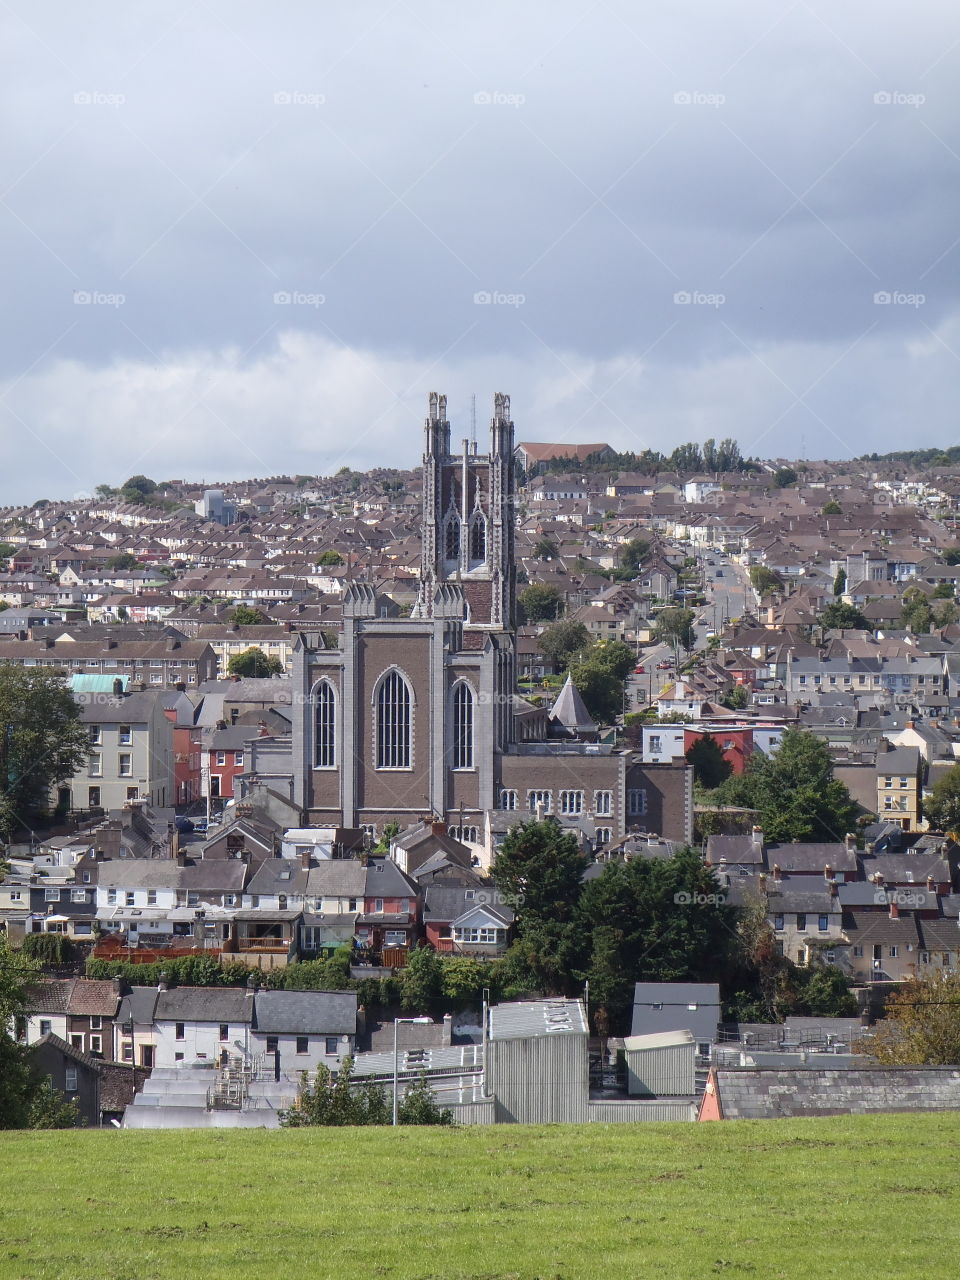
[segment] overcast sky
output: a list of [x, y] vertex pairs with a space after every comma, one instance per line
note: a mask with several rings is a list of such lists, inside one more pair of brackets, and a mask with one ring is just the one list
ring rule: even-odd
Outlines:
[[349, 5], [235, 0], [153, 3], [8, 0], [2, 18], [3, 177], [0, 229], [8, 278], [0, 359], [0, 502], [71, 496], [141, 471], [157, 478], [226, 478], [418, 462], [427, 392], [447, 391], [455, 436], [469, 433], [472, 392], [483, 431], [496, 389], [510, 392], [519, 439], [602, 440], [633, 450], [734, 434], [746, 454], [847, 458], [865, 451], [957, 443], [960, 257], [960, 11], [954, 3], [792, 3], [770, 0], [643, 5], [634, 0], [466, 5], [416, 0], [356, 0]]

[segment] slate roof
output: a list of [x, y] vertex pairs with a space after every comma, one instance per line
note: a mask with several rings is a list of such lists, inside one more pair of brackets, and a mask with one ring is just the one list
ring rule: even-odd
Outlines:
[[209, 1022], [243, 1023], [251, 1020], [254, 1002], [245, 989], [192, 987], [180, 987], [158, 993], [155, 1017], [156, 1021]]
[[827, 864], [835, 871], [857, 871], [857, 851], [847, 847], [843, 841], [826, 843], [767, 845], [767, 860], [770, 867], [777, 865], [785, 872], [822, 872]]
[[134, 1024], [140, 1026], [149, 1026], [154, 1020], [155, 1011], [159, 992], [157, 987], [135, 986], [122, 999], [116, 1015], [116, 1021], [122, 1024], [129, 1023], [132, 1014]]
[[265, 1034], [357, 1034], [357, 993], [352, 991], [259, 991], [254, 998], [254, 1028]]
[[549, 718], [557, 722], [570, 731], [581, 733], [594, 733], [597, 729], [597, 724], [588, 711], [581, 695], [569, 674], [549, 713]]
[[723, 1119], [758, 1119], [799, 1116], [921, 1111], [960, 1110], [960, 1067], [923, 1067], [827, 1069], [805, 1069], [731, 1068], [721, 1067], [712, 1071], [710, 1084], [718, 1091]]

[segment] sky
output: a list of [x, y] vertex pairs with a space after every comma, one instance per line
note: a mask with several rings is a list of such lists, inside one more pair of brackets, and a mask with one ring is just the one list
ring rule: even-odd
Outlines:
[[634, 0], [462, 5], [421, 0], [355, 0], [350, 5], [224, 0], [76, 4], [7, 0], [2, 12], [0, 235], [9, 299], [0, 319], [0, 503], [75, 497], [132, 475], [214, 481], [419, 463], [428, 392], [447, 393], [454, 438], [470, 435], [473, 394], [482, 434], [497, 390], [510, 393], [518, 440], [606, 441], [618, 449], [670, 449], [685, 440], [734, 435], [746, 455], [848, 459], [868, 451], [955, 444], [960, 365], [960, 7], [940, 2], [740, 0], [652, 5]]

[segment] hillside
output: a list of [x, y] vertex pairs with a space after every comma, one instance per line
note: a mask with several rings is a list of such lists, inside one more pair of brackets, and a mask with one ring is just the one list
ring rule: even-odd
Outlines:
[[878, 1273], [906, 1280], [953, 1274], [960, 1195], [955, 1174], [960, 1113], [777, 1122], [530, 1129], [261, 1131], [4, 1133], [4, 1202], [0, 1211], [0, 1276], [155, 1280], [168, 1277], [325, 1278], [408, 1280], [566, 1280], [604, 1276], [690, 1280], [722, 1274], [777, 1278], [875, 1280]]

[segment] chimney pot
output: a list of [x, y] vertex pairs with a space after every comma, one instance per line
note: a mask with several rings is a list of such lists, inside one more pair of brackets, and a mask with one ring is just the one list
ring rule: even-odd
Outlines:
[[889, 919], [899, 919], [899, 907], [896, 901], [891, 900], [889, 906]]
[[163, 992], [168, 990], [168, 976], [166, 972], [162, 972], [159, 976], [157, 986], [159, 991]]

